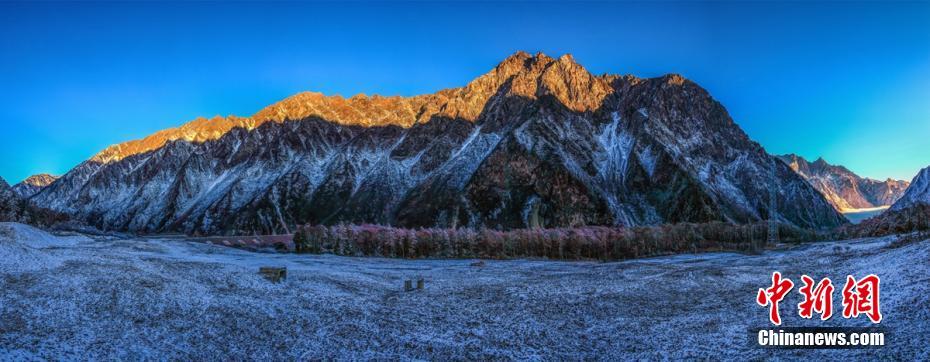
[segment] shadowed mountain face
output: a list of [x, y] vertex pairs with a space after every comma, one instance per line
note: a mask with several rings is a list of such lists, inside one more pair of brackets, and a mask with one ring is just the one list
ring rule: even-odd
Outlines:
[[[769, 217], [768, 192], [774, 188], [779, 200], [776, 218], [801, 227], [831, 227], [846, 222], [820, 194], [782, 162], [775, 162], [732, 121], [724, 108], [699, 86], [675, 74], [646, 80], [630, 76], [593, 76], [569, 56], [557, 58], [517, 53], [466, 86], [417, 97], [327, 97], [313, 93], [296, 94], [249, 117], [203, 119], [135, 141], [111, 147], [77, 167], [31, 198], [34, 203], [72, 214], [99, 227], [135, 231], [181, 231], [197, 233], [281, 233], [303, 223], [376, 223], [403, 226], [463, 226], [501, 228], [589, 225], [647, 225], [674, 222], [730, 221], [747, 223]], [[773, 186], [770, 180], [771, 167], [777, 167]]]
[[907, 181], [889, 179], [882, 181], [861, 177], [842, 166], [832, 165], [820, 158], [811, 163], [802, 157], [792, 154], [777, 156], [825, 196], [825, 197], [837, 210], [846, 211], [857, 209], [872, 208], [892, 205], [896, 201], [903, 195], [909, 184]]

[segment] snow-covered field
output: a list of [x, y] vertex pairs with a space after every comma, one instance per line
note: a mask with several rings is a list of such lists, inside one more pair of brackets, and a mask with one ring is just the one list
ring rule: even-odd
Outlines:
[[[533, 359], [556, 360], [831, 358], [930, 360], [930, 240], [895, 248], [887, 247], [892, 238], [813, 244], [756, 256], [727, 253], [684, 255], [619, 262], [486, 261], [484, 266], [472, 266], [473, 260], [404, 260], [256, 253], [207, 244], [169, 240], [94, 240], [81, 236], [56, 237], [20, 224], [0, 224], [0, 359], [131, 360], [148, 359], [195, 360], [418, 359], [441, 360]], [[839, 286], [834, 296], [835, 317], [826, 322], [802, 320], [795, 310], [800, 297], [796, 286], [781, 306], [785, 326], [870, 326], [867, 318], [847, 320], [840, 317], [839, 290], [846, 275], [878, 274], [882, 279], [881, 303], [888, 347], [862, 350], [772, 350], [753, 347], [748, 328], [769, 326], [766, 309], [755, 304], [756, 289], [769, 285], [772, 271], [777, 269], [800, 285], [799, 274], [832, 278]], [[287, 266], [287, 281], [273, 285], [257, 274], [259, 266]], [[424, 291], [403, 292], [403, 280], [422, 276], [427, 280]]]

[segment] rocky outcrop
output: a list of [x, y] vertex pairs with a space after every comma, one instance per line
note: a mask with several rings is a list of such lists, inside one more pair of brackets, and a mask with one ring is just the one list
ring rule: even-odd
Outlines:
[[[75, 168], [31, 199], [37, 204], [63, 211], [102, 228], [136, 231], [182, 231], [194, 233], [280, 233], [304, 223], [375, 223], [402, 226], [461, 226], [502, 228], [587, 225], [648, 225], [677, 222], [722, 221], [744, 223], [774, 217], [783, 222], [807, 228], [832, 227], [846, 222], [818, 192], [748, 137], [704, 89], [676, 74], [646, 80], [631, 76], [594, 76], [568, 56], [556, 58], [519, 52], [464, 87], [413, 97], [356, 96], [348, 98], [301, 92], [246, 118], [234, 117], [203, 119], [135, 141], [111, 147]], [[779, 195], [775, 211], [767, 201], [771, 188]], [[777, 176], [770, 181], [773, 166]]]
[[889, 206], [899, 199], [903, 195], [909, 184], [907, 181], [888, 179], [882, 181], [861, 177], [842, 166], [829, 164], [823, 158], [819, 158], [813, 162], [809, 162], [802, 157], [792, 154], [777, 156], [822, 193], [827, 200], [839, 211], [848, 211]]
[[27, 178], [23, 181], [13, 186], [13, 191], [21, 198], [27, 199], [34, 195], [49, 185], [57, 179], [58, 177], [47, 174], [37, 174]]

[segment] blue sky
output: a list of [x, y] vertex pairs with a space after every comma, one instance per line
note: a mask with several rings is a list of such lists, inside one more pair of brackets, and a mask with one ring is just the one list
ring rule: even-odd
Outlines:
[[306, 90], [349, 96], [355, 94], [414, 95], [465, 84], [517, 50], [542, 51], [553, 56], [570, 53], [593, 73], [619, 73], [648, 77], [675, 72], [698, 82], [727, 107], [736, 122], [771, 153], [796, 153], [811, 159], [821, 156], [867, 177], [910, 179], [920, 168], [930, 165], [930, 3], [602, 3], [231, 3], [68, 3], [0, 3], [0, 176], [13, 184], [36, 172], [63, 173], [110, 144], [138, 138], [203, 115], [249, 115], [282, 98]]

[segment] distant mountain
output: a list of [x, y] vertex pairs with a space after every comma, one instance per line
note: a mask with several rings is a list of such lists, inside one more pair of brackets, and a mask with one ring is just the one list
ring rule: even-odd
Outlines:
[[846, 225], [839, 229], [840, 235], [846, 237], [863, 237], [888, 235], [930, 230], [930, 166], [919, 172], [913, 179], [903, 196], [886, 211], [880, 215], [867, 219], [856, 225]]
[[802, 157], [792, 154], [777, 156], [823, 194], [826, 198], [837, 210], [844, 211], [890, 206], [902, 196], [909, 185], [907, 181], [889, 179], [882, 181], [861, 177], [842, 166], [829, 164], [821, 157], [811, 163]]
[[31, 224], [41, 226], [48, 226], [67, 219], [66, 215], [38, 207], [32, 205], [18, 195], [14, 190], [6, 181], [0, 178], [0, 222], [18, 222]]
[[[36, 204], [65, 212], [101, 228], [144, 232], [181, 231], [192, 233], [280, 233], [304, 223], [377, 223], [409, 227], [432, 226], [463, 226], [501, 228], [589, 225], [648, 225], [665, 223], [720, 221], [743, 223], [767, 219], [771, 213], [767, 195], [773, 188], [778, 196], [776, 218], [786, 223], [809, 228], [832, 227], [846, 222], [814, 188], [747, 137], [718, 102], [696, 84], [676, 74], [642, 80], [634, 76], [592, 75], [567, 54], [557, 59], [519, 52], [465, 86], [416, 97], [355, 96], [350, 98], [309, 93], [294, 95], [251, 116], [202, 119], [138, 140], [112, 146], [67, 173], [30, 199]], [[772, 167], [776, 168], [774, 184], [769, 181]]]
[[44, 188], [49, 185], [57, 179], [57, 177], [49, 174], [37, 174], [30, 177], [12, 187], [13, 191], [22, 198], [29, 198], [40, 191]]
[[900, 210], [914, 206], [918, 204], [930, 204], [930, 166], [923, 169], [915, 176], [904, 194], [891, 208], [893, 210]]

